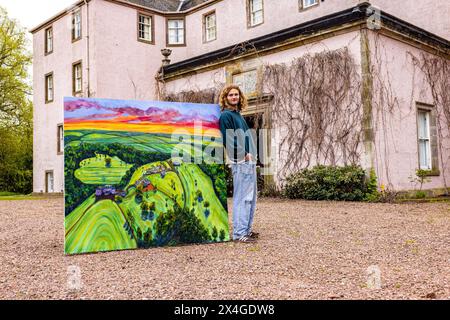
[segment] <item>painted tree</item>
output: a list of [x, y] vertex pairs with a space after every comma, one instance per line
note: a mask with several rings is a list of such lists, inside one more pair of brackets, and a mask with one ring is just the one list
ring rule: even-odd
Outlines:
[[140, 207], [142, 211], [143, 212], [144, 212], [148, 211], [149, 207], [149, 205], [147, 201], [143, 200], [141, 204], [140, 203]]
[[147, 248], [153, 245], [153, 239], [152, 232], [151, 228], [148, 228], [145, 232], [143, 236], [144, 246]]
[[142, 187], [143, 186], [139, 185], [136, 190], [136, 193], [135, 200], [137, 203], [141, 203], [143, 199], [143, 194]]
[[128, 211], [127, 213], [128, 219], [128, 223], [129, 221], [130, 226], [133, 226], [135, 221], [134, 218], [134, 217], [131, 211]]
[[218, 231], [215, 225], [212, 230], [211, 237], [212, 235], [212, 240], [215, 241], [217, 239], [218, 235]]
[[111, 165], [112, 159], [108, 157], [106, 158], [105, 159], [105, 166], [109, 168], [110, 166], [111, 168]]
[[139, 226], [137, 229], [136, 236], [139, 243], [142, 239], [142, 232]]
[[198, 190], [196, 192], [196, 200], [197, 198], [198, 202], [202, 202], [203, 200], [203, 196], [202, 191]]
[[226, 236], [226, 234], [224, 230], [222, 229], [220, 232], [219, 236], [219, 240], [222, 241], [224, 241]]
[[[208, 218], [209, 214], [210, 214], [210, 210], [208, 208], [210, 207], [210, 203], [207, 201], [205, 201], [204, 204], [204, 209], [205, 207], [204, 213], [206, 218]], [[216, 236], [217, 238], [217, 235]]]

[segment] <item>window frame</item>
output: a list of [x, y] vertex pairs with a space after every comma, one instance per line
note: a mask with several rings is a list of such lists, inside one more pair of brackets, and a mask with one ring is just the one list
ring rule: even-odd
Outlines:
[[[439, 161], [439, 152], [438, 143], [437, 128], [436, 123], [438, 120], [436, 116], [436, 111], [434, 106], [418, 102], [416, 104], [417, 145], [417, 158], [418, 168], [427, 172], [426, 176], [440, 176]], [[429, 162], [432, 168], [426, 169], [421, 167], [420, 146], [420, 113], [425, 111], [428, 115], [428, 125], [429, 153]]]
[[[72, 43], [82, 39], [82, 12], [81, 8], [79, 8], [73, 12], [72, 15]], [[76, 37], [76, 24], [75, 17], [79, 14], [80, 19], [79, 26], [80, 30], [80, 34], [79, 37]]]
[[[418, 108], [418, 114], [417, 112], [418, 122], [417, 120], [418, 125], [418, 129], [419, 161], [419, 169], [428, 171], [433, 169], [432, 162], [431, 134], [431, 128], [430, 130], [431, 122], [431, 111], [426, 109]], [[421, 163], [420, 159], [422, 159], [421, 154], [421, 150], [422, 150], [421, 146], [424, 142], [426, 149], [426, 157], [425, 162], [426, 160], [427, 167], [422, 167], [422, 163]], [[426, 128], [421, 127], [423, 124], [422, 119], [426, 120]], [[426, 132], [426, 137], [421, 137], [420, 132]], [[421, 118], [423, 114], [424, 118]]]
[[[46, 104], [51, 103], [54, 101], [55, 93], [54, 79], [54, 75], [53, 71], [44, 75], [45, 83], [45, 102]], [[51, 77], [52, 91], [52, 98], [50, 101], [49, 96], [49, 88], [48, 83], [49, 85], [48, 78]]]
[[305, 6], [305, 0], [299, 0], [299, 11], [303, 11], [311, 9], [317, 7], [320, 3], [321, 2], [320, 0], [316, 0], [317, 2], [311, 5], [307, 6]]
[[265, 19], [264, 0], [261, 0], [262, 8], [261, 10], [262, 14], [262, 21], [256, 24], [252, 24], [252, 14], [253, 16], [254, 12], [252, 12], [252, 2], [255, 0], [248, 0], [246, 1], [247, 17], [247, 27], [249, 28], [253, 28], [261, 25], [264, 24], [265, 20]]
[[[172, 17], [166, 17], [166, 43], [167, 47], [182, 47], [186, 46], [186, 20], [184, 16], [174, 17], [176, 16]], [[171, 44], [170, 41], [170, 35], [169, 22], [175, 20], [182, 20], [183, 22], [183, 43]]]
[[[45, 173], [45, 193], [47, 194], [51, 193], [55, 193], [55, 179], [54, 170], [46, 170]], [[52, 192], [49, 192], [49, 188], [47, 176], [49, 174], [51, 174], [52, 178], [53, 189]]]
[[[202, 15], [203, 35], [203, 43], [207, 43], [215, 41], [218, 37], [217, 22], [217, 17], [216, 10], [212, 10]], [[207, 35], [208, 37], [207, 17], [214, 15], [215, 19], [215, 24], [214, 26], [215, 30], [214, 39], [209, 39], [209, 41]]]
[[[51, 55], [49, 54], [53, 53], [54, 47], [54, 37], [53, 26], [51, 26], [45, 29], [45, 42], [44, 51], [45, 55]], [[48, 48], [49, 42], [48, 31], [51, 31], [52, 36], [51, 38], [52, 50], [49, 51]]]
[[[78, 94], [82, 94], [83, 90], [83, 77], [82, 60], [81, 60], [74, 62], [72, 65], [72, 92], [73, 96], [76, 96]], [[81, 87], [79, 91], [76, 91], [76, 68], [79, 64], [80, 68], [80, 73]]]
[[[64, 152], [64, 128], [62, 123], [61, 123], [57, 125], [57, 155], [62, 155]], [[60, 127], [61, 128], [62, 138], [60, 135]], [[62, 142], [62, 147], [61, 145]]]
[[[137, 41], [145, 43], [154, 45], [155, 43], [155, 22], [154, 15], [141, 11], [137, 11]], [[140, 23], [141, 25], [140, 18], [142, 16], [149, 18], [150, 18], [151, 23], [150, 28], [150, 35], [151, 39], [149, 40], [140, 37]]]

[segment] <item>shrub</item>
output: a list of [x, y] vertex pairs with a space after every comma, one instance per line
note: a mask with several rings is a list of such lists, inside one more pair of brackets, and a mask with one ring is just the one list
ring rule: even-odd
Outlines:
[[415, 173], [415, 177], [410, 176], [410, 182], [413, 183], [420, 184], [420, 189], [418, 190], [422, 191], [423, 185], [432, 181], [429, 177], [429, 175], [430, 171], [428, 170], [417, 169]]
[[123, 197], [118, 195], [116, 195], [115, 198], [115, 202], [119, 204], [123, 202]]
[[418, 199], [423, 199], [427, 197], [427, 196], [426, 192], [422, 191], [417, 191], [415, 194], [415, 198]]
[[321, 200], [356, 201], [363, 201], [369, 192], [373, 192], [374, 184], [372, 179], [369, 185], [364, 171], [361, 167], [357, 166], [335, 167], [337, 166], [318, 166], [311, 169], [305, 169], [288, 177], [287, 182], [283, 189], [283, 195], [292, 199]]
[[365, 196], [365, 201], [374, 202], [378, 202], [384, 195], [378, 191], [378, 188], [377, 177], [374, 169], [372, 168], [370, 172], [370, 176], [368, 181], [367, 182], [367, 192]]

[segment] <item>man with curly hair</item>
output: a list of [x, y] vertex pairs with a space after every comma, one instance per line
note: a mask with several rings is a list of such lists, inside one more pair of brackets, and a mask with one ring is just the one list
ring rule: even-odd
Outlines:
[[238, 242], [251, 243], [256, 242], [259, 233], [252, 231], [253, 220], [256, 207], [257, 189], [256, 163], [257, 155], [257, 151], [255, 142], [256, 138], [254, 130], [250, 130], [248, 124], [242, 116], [240, 112], [247, 107], [247, 99], [238, 86], [234, 85], [228, 85], [222, 91], [220, 96], [221, 116], [219, 122], [224, 144], [229, 164], [230, 162], [233, 178], [233, 240]]

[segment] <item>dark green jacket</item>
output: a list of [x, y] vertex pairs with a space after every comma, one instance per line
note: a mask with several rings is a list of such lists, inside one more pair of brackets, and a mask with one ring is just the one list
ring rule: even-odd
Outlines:
[[251, 153], [255, 160], [257, 155], [257, 150], [255, 142], [256, 136], [255, 130], [250, 130], [248, 125], [243, 117], [238, 111], [224, 110], [219, 118], [220, 129], [223, 139], [223, 144], [230, 160], [234, 162], [240, 162], [244, 160], [246, 154]]

